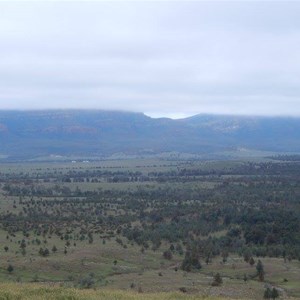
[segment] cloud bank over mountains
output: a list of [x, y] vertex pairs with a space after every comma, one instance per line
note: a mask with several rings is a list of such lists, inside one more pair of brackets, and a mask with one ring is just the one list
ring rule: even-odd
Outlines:
[[181, 116], [204, 113], [274, 115], [300, 115], [300, 21], [299, 17], [300, 3], [294, 2], [177, 2], [156, 2], [0, 2], [0, 109], [90, 108], [137, 111], [141, 111], [153, 116]]

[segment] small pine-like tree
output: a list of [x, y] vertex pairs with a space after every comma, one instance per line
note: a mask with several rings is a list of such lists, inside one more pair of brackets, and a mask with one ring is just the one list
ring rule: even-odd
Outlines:
[[244, 256], [244, 261], [248, 263], [250, 259], [251, 255], [248, 251], [246, 251], [243, 256]]
[[11, 273], [14, 271], [14, 268], [10, 263], [7, 268], [7, 270], [10, 274]]
[[185, 257], [181, 265], [181, 269], [188, 272], [192, 270], [193, 269], [201, 269], [201, 264], [197, 256], [196, 255], [191, 253], [192, 252], [187, 251], [185, 255]]
[[220, 274], [218, 273], [216, 273], [214, 277], [214, 282], [213, 280], [212, 286], [220, 286], [223, 282], [223, 281]]
[[258, 262], [256, 266], [257, 274], [259, 278], [260, 281], [264, 281], [264, 274], [265, 274], [263, 265], [261, 261], [262, 260], [258, 260]]
[[20, 248], [22, 249], [26, 248], [26, 243], [24, 239], [21, 241]]
[[25, 248], [21, 248], [21, 253], [24, 257], [26, 254], [26, 249]]
[[223, 263], [226, 263], [229, 255], [228, 252], [229, 251], [224, 250], [222, 253], [222, 259]]
[[46, 247], [45, 249], [41, 248], [39, 250], [39, 254], [44, 257], [49, 256], [50, 253], [48, 249]]

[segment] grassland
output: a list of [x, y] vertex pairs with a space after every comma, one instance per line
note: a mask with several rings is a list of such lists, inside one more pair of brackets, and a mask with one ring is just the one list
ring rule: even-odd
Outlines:
[[117, 290], [110, 290], [106, 289], [96, 290], [82, 290], [71, 288], [49, 286], [38, 284], [14, 284], [10, 283], [8, 284], [0, 284], [0, 300], [13, 300], [17, 299], [22, 300], [54, 300], [59, 299], [63, 300], [67, 299], [74, 300], [94, 300], [98, 299], [115, 300], [136, 300], [140, 299], [151, 300], [221, 300], [226, 298], [195, 295], [188, 295], [176, 292], [170, 293], [140, 293]]
[[[295, 297], [300, 299], [300, 262], [296, 259], [287, 260], [282, 257], [261, 257], [265, 270], [265, 282], [260, 282], [255, 275], [255, 267], [245, 262], [242, 256], [230, 251], [225, 262], [220, 252], [207, 265], [201, 256], [202, 269], [196, 271], [188, 272], [179, 269], [185, 254], [174, 252], [171, 260], [163, 258], [163, 253], [170, 248], [170, 242], [164, 239], [157, 249], [152, 249], [152, 242], [147, 246], [128, 239], [119, 230], [121, 225], [126, 229], [128, 223], [109, 228], [106, 224], [102, 227], [88, 213], [94, 211], [94, 202], [82, 203], [83, 219], [72, 222], [73, 215], [67, 210], [76, 211], [77, 202], [89, 200], [85, 193], [103, 191], [101, 195], [94, 196], [101, 206], [100, 216], [111, 221], [116, 217], [123, 217], [127, 212], [129, 216], [139, 216], [142, 210], [139, 202], [128, 213], [124, 207], [119, 205], [123, 192], [140, 199], [139, 191], [151, 193], [169, 191], [175, 196], [181, 193], [186, 205], [194, 205], [201, 199], [201, 208], [211, 205], [210, 201], [199, 196], [218, 191], [217, 198], [221, 193], [217, 189], [229, 180], [241, 190], [249, 181], [241, 182], [242, 174], [217, 174], [228, 169], [230, 173], [234, 168], [243, 166], [244, 161], [215, 161], [209, 162], [195, 161], [133, 160], [121, 161], [117, 160], [90, 163], [59, 163], [9, 164], [1, 165], [0, 214], [2, 218], [0, 233], [0, 299], [165, 299], [220, 299], [224, 296], [228, 299], [261, 299], [266, 285], [278, 288], [282, 298]], [[73, 178], [81, 172], [105, 171], [122, 172], [139, 172], [144, 177], [152, 172], [171, 173], [182, 169], [192, 171], [202, 171], [205, 175], [185, 176], [176, 181], [172, 178], [164, 181], [155, 180], [116, 182], [100, 176], [95, 182], [84, 177], [84, 182], [75, 182]], [[42, 218], [26, 231], [17, 223], [9, 224], [11, 216], [25, 217], [34, 210], [38, 211], [33, 216]], [[54, 195], [32, 192], [34, 187], [46, 190], [54, 190], [58, 188], [70, 192]], [[209, 232], [210, 238], [223, 238], [228, 232], [226, 227], [215, 226], [220, 229]], [[30, 191], [31, 194], [16, 192], [9, 193], [4, 187], [8, 184], [13, 187], [22, 187], [22, 191]], [[221, 274], [224, 283], [220, 286], [212, 286], [213, 278], [216, 273]], [[145, 226], [140, 218], [135, 218], [130, 224], [130, 228]], [[50, 249], [50, 255], [45, 256], [39, 255], [40, 247]], [[45, 233], [41, 230], [47, 227], [58, 229], [63, 234], [55, 234], [50, 230]], [[154, 199], [154, 204], [160, 207], [165, 199]], [[155, 209], [150, 206], [145, 206], [143, 213], [148, 213]], [[22, 254], [21, 247], [22, 239], [26, 244], [26, 253]], [[93, 242], [88, 241], [87, 232], [93, 232]], [[117, 196], [108, 193], [107, 199], [102, 198], [106, 191], [115, 192]], [[66, 182], [61, 180], [70, 175], [74, 176], [71, 181]], [[77, 189], [82, 192], [82, 196], [72, 196]], [[67, 232], [73, 237], [67, 240], [64, 237]], [[85, 231], [85, 237], [80, 239], [81, 231]], [[182, 247], [187, 246], [183, 240], [179, 242]], [[9, 265], [13, 265], [13, 272], [7, 269]], [[254, 179], [257, 183], [260, 179], [255, 174]], [[164, 223], [169, 224], [170, 220], [167, 216]], [[200, 239], [208, 236], [199, 234]], [[31, 220], [27, 218], [24, 227]], [[168, 209], [175, 205], [170, 202]], [[58, 250], [51, 251], [54, 245]], [[189, 200], [190, 195], [196, 198]], [[51, 206], [52, 201], [56, 206]]]

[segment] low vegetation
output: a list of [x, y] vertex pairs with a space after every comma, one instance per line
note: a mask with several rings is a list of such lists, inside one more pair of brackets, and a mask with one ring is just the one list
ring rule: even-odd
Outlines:
[[206, 297], [193, 295], [189, 295], [177, 293], [164, 293], [142, 294], [131, 292], [127, 292], [115, 290], [81, 290], [72, 288], [50, 287], [40, 285], [26, 284], [28, 285], [12, 284], [0, 284], [0, 300], [13, 300], [17, 299], [22, 300], [48, 300], [61, 299], [84, 300], [94, 300], [98, 299], [115, 300], [134, 300], [138, 299], [153, 300], [202, 300], [220, 300], [225, 299], [218, 297]]
[[286, 160], [236, 161], [206, 161], [170, 159], [135, 160], [92, 162], [12, 164], [1, 165], [0, 172], [0, 281], [41, 282], [58, 284], [68, 288], [88, 289], [101, 288], [125, 289], [135, 293], [176, 292], [180, 294], [194, 294], [216, 296], [221, 295], [234, 298], [258, 298], [278, 296], [300, 296], [300, 205], [298, 200], [300, 195], [300, 162], [290, 161]]

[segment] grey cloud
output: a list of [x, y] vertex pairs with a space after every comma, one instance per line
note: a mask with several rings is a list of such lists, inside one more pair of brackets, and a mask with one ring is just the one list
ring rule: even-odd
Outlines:
[[80, 108], [123, 109], [146, 112], [151, 115], [166, 115], [177, 116], [201, 113], [283, 114], [300, 115], [300, 21], [298, 17], [300, 2], [207, 2], [84, 2], [0, 2], [0, 108]]

